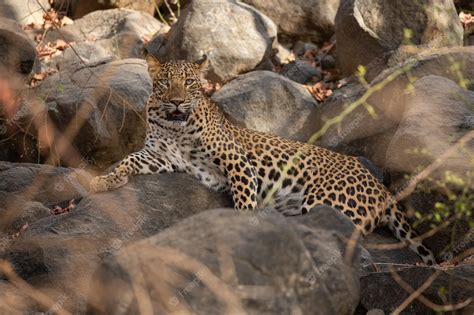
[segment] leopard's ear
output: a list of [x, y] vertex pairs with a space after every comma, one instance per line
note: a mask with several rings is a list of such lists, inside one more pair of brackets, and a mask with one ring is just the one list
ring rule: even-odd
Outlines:
[[150, 53], [146, 51], [145, 52], [145, 59], [148, 65], [149, 72], [152, 73], [153, 73], [159, 70], [161, 66], [161, 62], [154, 56]]
[[205, 74], [207, 72], [209, 64], [209, 60], [206, 54], [203, 54], [201, 58], [200, 58], [194, 62], [197, 66], [201, 74]]

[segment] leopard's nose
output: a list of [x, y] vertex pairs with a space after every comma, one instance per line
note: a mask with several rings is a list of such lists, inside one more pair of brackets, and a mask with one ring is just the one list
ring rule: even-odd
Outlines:
[[178, 107], [178, 106], [184, 102], [184, 99], [178, 98], [180, 99], [176, 98], [173, 98], [175, 99], [171, 99], [170, 102], [173, 104]]

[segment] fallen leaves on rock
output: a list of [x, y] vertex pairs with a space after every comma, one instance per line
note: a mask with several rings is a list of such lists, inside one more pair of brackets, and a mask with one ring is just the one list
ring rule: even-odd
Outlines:
[[33, 23], [35, 22], [29, 24], [24, 27], [25, 30], [32, 30], [36, 32], [35, 39], [38, 43], [42, 41], [47, 30], [53, 27], [56, 28], [60, 28], [66, 25], [69, 25], [74, 23], [72, 19], [64, 15], [59, 14], [58, 12], [53, 9], [51, 9], [43, 13], [43, 19], [41, 23]]
[[51, 214], [56, 215], [57, 215], [70, 212], [70, 211], [76, 207], [76, 203], [75, 199], [71, 199], [73, 200], [70, 200], [68, 205], [64, 207], [62, 207], [58, 205], [54, 206], [51, 210]]
[[49, 42], [45, 44], [41, 44], [37, 46], [36, 51], [37, 49], [38, 56], [41, 61], [47, 61], [51, 59], [56, 56], [60, 55], [66, 48], [70, 47], [71, 42], [70, 44], [61, 39], [59, 39], [54, 42]]
[[39, 73], [36, 73], [32, 76], [30, 81], [29, 84], [31, 87], [35, 87], [39, 85], [43, 79], [52, 74], [58, 71], [55, 69], [49, 68]]
[[332, 83], [326, 83], [322, 81], [318, 82], [312, 86], [308, 86], [308, 85], [305, 86], [306, 88], [318, 102], [322, 102], [324, 101], [333, 94], [333, 89], [336, 88], [335, 84], [331, 82]]
[[[330, 56], [335, 60], [334, 54], [336, 45], [335, 39], [324, 43], [320, 47], [312, 43], [296, 43], [284, 63], [296, 60], [301, 60], [315, 68], [321, 73], [321, 77], [314, 76], [311, 81], [304, 86], [318, 102], [323, 102], [332, 95], [334, 90], [340, 87], [339, 81], [341, 78], [341, 73], [336, 67], [334, 61], [330, 68], [324, 67], [322, 62], [325, 57]], [[281, 72], [282, 67], [278, 66], [274, 68], [274, 72]]]
[[474, 24], [474, 17], [473, 15], [469, 13], [465, 13], [461, 11], [459, 14], [459, 18], [461, 22], [464, 27], [464, 28], [468, 28], [469, 25]]

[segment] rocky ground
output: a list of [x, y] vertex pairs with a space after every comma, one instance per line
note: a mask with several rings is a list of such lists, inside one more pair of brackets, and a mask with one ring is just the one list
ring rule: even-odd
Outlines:
[[[390, 314], [474, 313], [474, 228], [472, 217], [474, 205], [474, 24], [472, 1], [294, 0], [256, 0], [118, 1], [5, 0], [0, 5], [0, 314]], [[247, 215], [235, 213], [230, 196], [210, 191], [187, 174], [140, 175], [120, 190], [99, 194], [88, 193], [88, 180], [142, 145], [145, 133], [144, 108], [152, 86], [142, 54], [144, 49], [163, 59], [196, 59], [206, 52], [211, 62], [206, 91], [235, 124], [355, 155], [401, 199], [419, 232], [425, 234], [427, 243], [437, 254], [440, 266], [424, 267], [415, 254], [403, 247], [383, 227], [363, 240], [354, 236], [352, 223], [334, 209], [319, 206], [302, 217], [285, 217], [270, 208]]]

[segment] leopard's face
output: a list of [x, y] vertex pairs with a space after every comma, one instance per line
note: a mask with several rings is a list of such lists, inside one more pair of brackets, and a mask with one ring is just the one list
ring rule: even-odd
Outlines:
[[152, 57], [147, 58], [150, 75], [153, 81], [153, 91], [149, 106], [158, 107], [160, 118], [179, 124], [185, 124], [188, 120], [190, 115], [199, 103], [200, 100], [204, 97], [202, 93], [203, 75], [207, 66], [207, 58], [205, 57], [201, 60], [194, 62], [181, 61], [161, 62]]

